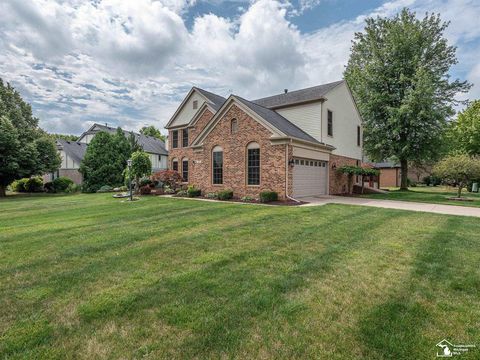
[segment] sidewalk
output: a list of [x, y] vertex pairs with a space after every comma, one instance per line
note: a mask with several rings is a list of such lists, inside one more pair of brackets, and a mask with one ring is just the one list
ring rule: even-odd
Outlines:
[[460, 206], [413, 202], [402, 201], [386, 200], [363, 198], [325, 195], [326, 196], [319, 196], [302, 198], [301, 200], [309, 202], [310, 203], [300, 206], [318, 206], [331, 203], [336, 204], [354, 205], [406, 210], [443, 214], [465, 216], [480, 217], [480, 208]]

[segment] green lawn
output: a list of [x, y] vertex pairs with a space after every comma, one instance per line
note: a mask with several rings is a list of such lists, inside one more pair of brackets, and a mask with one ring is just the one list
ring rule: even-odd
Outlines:
[[413, 187], [409, 188], [409, 191], [399, 191], [398, 188], [390, 188], [388, 193], [384, 194], [370, 194], [360, 195], [363, 197], [378, 199], [398, 200], [405, 201], [423, 202], [462, 206], [480, 207], [480, 193], [469, 193], [464, 189], [462, 192], [462, 197], [474, 199], [471, 201], [460, 201], [449, 200], [446, 198], [457, 196], [457, 189], [450, 187], [439, 186], [435, 187]]
[[[436, 353], [435, 344], [445, 338], [456, 344], [480, 344], [480, 219], [381, 209], [332, 205], [317, 207], [271, 207], [149, 197], [133, 203], [123, 203], [107, 194], [23, 197], [15, 196], [0, 201], [0, 358], [97, 359], [249, 358], [394, 359], [434, 359]], [[479, 359], [480, 352], [479, 348], [460, 358]]]

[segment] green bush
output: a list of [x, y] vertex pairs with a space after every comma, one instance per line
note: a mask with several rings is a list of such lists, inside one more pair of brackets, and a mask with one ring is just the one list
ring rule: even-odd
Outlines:
[[176, 196], [180, 197], [184, 197], [188, 196], [188, 192], [185, 190], [181, 190], [177, 192], [176, 195]]
[[233, 190], [221, 190], [223, 191], [219, 191], [217, 194], [219, 200], [229, 200], [233, 198]]
[[201, 190], [192, 185], [190, 185], [187, 190], [188, 196], [191, 197], [199, 197], [201, 194]]
[[244, 202], [251, 202], [255, 199], [249, 196], [245, 196], [241, 198], [241, 201]]
[[98, 191], [97, 189], [97, 193], [102, 193], [109, 192], [113, 191], [113, 187], [112, 187], [108, 185], [103, 185], [103, 187], [102, 185]]
[[81, 188], [80, 185], [73, 183], [74, 184], [70, 184], [64, 192], [69, 194], [79, 192]]
[[71, 178], [63, 177], [59, 177], [53, 180], [53, 185], [55, 192], [64, 192], [69, 186], [70, 185], [74, 184], [73, 180], [69, 179]]
[[40, 177], [34, 177], [30, 178], [24, 178], [14, 181], [11, 185], [11, 189], [16, 192], [42, 192], [43, 190], [43, 179]]
[[279, 200], [278, 199], [278, 193], [273, 191], [264, 191], [260, 193], [260, 201], [264, 203], [266, 203]]
[[44, 185], [44, 191], [48, 193], [54, 193], [55, 191], [54, 185], [53, 182], [49, 181], [51, 182], [46, 182]]

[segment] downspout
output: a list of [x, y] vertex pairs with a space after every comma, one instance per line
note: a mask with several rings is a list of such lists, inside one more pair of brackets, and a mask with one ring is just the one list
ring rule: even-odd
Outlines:
[[[289, 144], [286, 144], [286, 171], [285, 188], [285, 192], [286, 198], [287, 198], [298, 203], [302, 202], [290, 196], [288, 194], [288, 183], [289, 169], [289, 165], [288, 148]], [[290, 138], [290, 147], [291, 145], [292, 141]]]

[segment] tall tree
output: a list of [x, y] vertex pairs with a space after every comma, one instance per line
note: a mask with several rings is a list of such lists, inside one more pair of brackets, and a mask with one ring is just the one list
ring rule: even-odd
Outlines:
[[0, 78], [0, 198], [6, 195], [6, 187], [14, 180], [35, 175], [40, 175], [46, 172], [51, 172], [56, 170], [61, 164], [61, 159], [56, 149], [55, 143], [45, 135], [44, 131], [38, 127], [38, 119], [33, 116], [30, 105], [23, 100], [18, 92], [12, 87], [7, 82], [6, 86]]
[[457, 63], [455, 47], [449, 46], [443, 34], [449, 23], [442, 22], [439, 15], [428, 14], [421, 20], [416, 18], [415, 14], [404, 8], [401, 13], [392, 18], [367, 18], [364, 33], [356, 33], [351, 50], [351, 54], [344, 75], [353, 93], [364, 121], [364, 148], [371, 159], [378, 161], [392, 158], [399, 161], [401, 166], [401, 189], [407, 189], [408, 169], [409, 162], [435, 158], [441, 145], [447, 119], [454, 114], [453, 106], [458, 103], [455, 99], [455, 95], [460, 92], [466, 92], [470, 86], [467, 82], [458, 80], [450, 81], [449, 70], [451, 66]]
[[463, 111], [459, 113], [456, 121], [452, 124], [451, 133], [451, 140], [454, 145], [454, 149], [468, 154], [472, 156], [480, 156], [480, 100], [475, 100]]
[[145, 126], [141, 128], [140, 133], [144, 135], [155, 137], [165, 142], [165, 135], [161, 134], [161, 131], [153, 126], [151, 125], [149, 126]]

